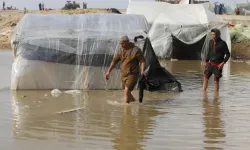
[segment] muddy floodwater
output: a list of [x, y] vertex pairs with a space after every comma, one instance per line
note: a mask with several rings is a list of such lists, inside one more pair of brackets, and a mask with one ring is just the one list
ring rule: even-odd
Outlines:
[[[12, 57], [10, 52], [0, 52], [0, 67], [1, 71], [0, 86], [0, 150], [68, 150], [72, 149], [77, 150], [112, 150], [166, 150], [170, 149], [187, 150], [213, 150], [217, 149], [234, 150], [249, 150], [250, 144], [250, 65], [243, 62], [230, 62], [224, 68], [223, 78], [221, 80], [221, 90], [219, 94], [214, 94], [213, 89], [213, 79], [210, 80], [207, 94], [202, 93], [202, 70], [200, 61], [161, 61], [161, 64], [177, 77], [182, 84], [184, 92], [180, 93], [175, 93], [171, 92], [165, 93], [145, 93], [145, 101], [141, 104], [136, 103], [128, 105], [123, 105], [122, 96], [122, 91], [84, 91], [80, 94], [62, 94], [57, 97], [53, 97], [50, 91], [10, 91], [10, 84]], [[135, 96], [138, 97], [138, 91], [134, 91]]]

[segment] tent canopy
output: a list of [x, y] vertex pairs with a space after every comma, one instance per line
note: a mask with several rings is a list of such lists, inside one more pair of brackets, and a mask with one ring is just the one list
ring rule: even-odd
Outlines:
[[[135, 3], [130, 3], [129, 7], [131, 8], [136, 7], [132, 5], [137, 5], [140, 12], [139, 14], [144, 14], [147, 20], [153, 20], [150, 29], [149, 33], [149, 37], [151, 41], [157, 56], [165, 58], [171, 58], [174, 51], [175, 51], [178, 46], [180, 51], [184, 52], [190, 55], [196, 55], [196, 57], [192, 57], [192, 59], [201, 59], [206, 52], [208, 44], [210, 32], [211, 28], [217, 28], [221, 30], [222, 34], [222, 39], [226, 41], [230, 49], [231, 43], [229, 34], [227, 26], [227, 23], [219, 18], [213, 13], [203, 4], [170, 4], [164, 5], [164, 10], [158, 8], [158, 2], [154, 2], [155, 4], [153, 5], [147, 2], [137, 2]], [[151, 9], [160, 10], [156, 13], [150, 12], [146, 9], [145, 4]], [[174, 45], [174, 43], [179, 43], [172, 40], [177, 40], [187, 46], [179, 47], [178, 45]], [[192, 53], [191, 47], [197, 49]], [[203, 44], [201, 44], [200, 40], [203, 40]], [[136, 12], [135, 8], [132, 12]], [[196, 43], [200, 46], [195, 46]], [[185, 59], [189, 59], [188, 57]]]
[[[29, 44], [46, 48], [50, 48], [65, 52], [74, 53], [79, 53], [78, 45], [83, 45], [89, 40], [94, 39], [93, 44], [101, 43], [103, 39], [116, 41], [126, 34], [129, 38], [133, 39], [135, 36], [142, 35], [146, 36], [146, 32], [148, 31], [147, 23], [145, 17], [141, 15], [137, 15], [99, 14], [73, 15], [61, 15], [55, 14], [48, 15], [26, 14], [18, 24], [15, 30], [15, 33], [12, 40], [12, 45], [13, 43], [24, 44]], [[89, 53], [94, 52], [99, 49], [99, 53], [105, 53], [100, 50], [100, 48], [93, 48], [89, 47], [90, 45], [84, 45], [88, 46], [87, 52]], [[108, 50], [112, 53], [115, 51], [110, 49]], [[69, 38], [71, 39], [69, 44]]]
[[148, 24], [149, 22], [149, 28], [160, 13], [161, 13], [168, 8], [171, 7], [171, 4], [164, 2], [145, 2], [135, 1], [131, 1], [128, 6], [126, 14], [131, 14], [144, 15], [146, 17]]
[[153, 24], [149, 33], [151, 40], [153, 40], [158, 37], [160, 33], [164, 34], [166, 32], [170, 32], [176, 36], [181, 40], [186, 43], [195, 43], [207, 34], [207, 29], [215, 27], [219, 25], [219, 24], [226, 25], [226, 23], [204, 7], [203, 5], [197, 4], [184, 5], [178, 4], [180, 5], [173, 5], [158, 15], [159, 16], [155, 19]]

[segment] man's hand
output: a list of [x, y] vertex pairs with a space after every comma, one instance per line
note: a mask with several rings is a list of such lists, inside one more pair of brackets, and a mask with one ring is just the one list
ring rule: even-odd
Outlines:
[[144, 75], [144, 71], [141, 71], [141, 75]]
[[109, 80], [110, 74], [110, 72], [108, 70], [105, 76], [106, 80]]
[[206, 68], [207, 64], [207, 62], [204, 62], [203, 65], [204, 68]]
[[109, 80], [110, 74], [110, 73], [115, 66], [117, 62], [112, 61], [112, 62], [108, 70], [109, 71], [107, 71], [105, 76], [106, 80]]
[[218, 69], [221, 70], [223, 67], [225, 63], [223, 62], [218, 65]]

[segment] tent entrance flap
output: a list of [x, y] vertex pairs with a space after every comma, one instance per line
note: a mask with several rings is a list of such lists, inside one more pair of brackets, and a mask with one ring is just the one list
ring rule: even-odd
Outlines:
[[172, 56], [173, 59], [186, 60], [201, 60], [201, 55], [204, 43], [206, 39], [206, 36], [205, 36], [201, 39], [195, 43], [193, 44], [187, 45], [189, 44], [184, 43], [174, 36], [172, 35], [173, 42], [172, 43], [173, 47]]
[[[147, 68], [149, 67], [148, 71], [146, 71], [147, 76], [147, 80], [145, 82], [145, 86], [141, 86], [144, 87], [146, 90], [151, 91], [182, 91], [181, 85], [171, 73], [161, 66], [157, 58], [150, 41], [149, 38], [146, 38], [145, 43], [143, 49], [144, 55], [146, 60], [145, 65], [146, 69]], [[139, 82], [140, 84], [140, 79]]]

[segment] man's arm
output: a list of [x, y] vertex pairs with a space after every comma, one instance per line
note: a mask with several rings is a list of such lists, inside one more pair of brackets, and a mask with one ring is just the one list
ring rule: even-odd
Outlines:
[[225, 50], [225, 55], [226, 55], [223, 61], [225, 63], [229, 60], [230, 56], [230, 53], [227, 45], [225, 41], [225, 47], [224, 52]]
[[225, 43], [224, 48], [224, 52], [226, 56], [225, 55], [223, 62], [217, 67], [220, 69], [222, 69], [225, 63], [229, 60], [230, 56], [230, 53], [227, 45], [225, 41], [224, 45]]
[[210, 51], [211, 41], [209, 41], [209, 45], [207, 51], [208, 51], [206, 57], [205, 58], [205, 62], [208, 63], [210, 59]]
[[107, 72], [110, 73], [116, 65], [118, 62], [116, 61], [112, 61], [112, 62]]
[[118, 51], [114, 56], [110, 66], [107, 72], [106, 73], [106, 78], [108, 81], [110, 73], [118, 62], [120, 61], [120, 51]]
[[205, 68], [210, 59], [210, 49], [211, 41], [209, 41], [209, 45], [207, 49], [207, 53], [205, 57], [205, 63], [203, 63], [203, 67]]

